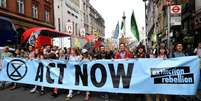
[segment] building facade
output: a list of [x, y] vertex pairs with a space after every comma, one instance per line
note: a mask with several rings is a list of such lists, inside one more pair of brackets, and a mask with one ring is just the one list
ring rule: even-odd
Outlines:
[[[82, 23], [82, 16], [80, 12], [80, 7], [81, 5], [80, 0], [54, 0], [54, 4], [55, 20], [55, 26], [57, 31], [63, 32], [72, 36], [80, 36], [80, 31], [79, 29], [83, 26]], [[64, 38], [55, 38], [53, 41], [54, 45], [60, 46], [63, 47], [70, 47], [70, 38], [66, 38], [68, 37]]]
[[89, 30], [90, 28], [90, 33], [92, 33], [96, 35], [96, 36], [103, 37], [104, 39], [105, 35], [105, 24], [104, 20], [100, 14], [98, 12], [91, 4], [90, 7], [90, 15], [89, 13], [90, 19], [90, 26]]
[[196, 35], [195, 41], [196, 43], [201, 42], [201, 0], [195, 0], [195, 10], [194, 23], [195, 37]]
[[[193, 46], [196, 46], [192, 44], [196, 42], [193, 41], [193, 39], [197, 37], [195, 36], [194, 23], [194, 16], [195, 8], [194, 10], [195, 4], [195, 0], [170, 0], [172, 1], [171, 4], [174, 5], [180, 5], [182, 6], [181, 13], [181, 25], [171, 26], [170, 24], [170, 32], [168, 37], [168, 24], [170, 21], [168, 22], [168, 12], [167, 14], [168, 7], [168, 3], [164, 0], [148, 0], [146, 11], [147, 11], [146, 16], [146, 22], [147, 28], [151, 28], [148, 26], [152, 26], [152, 30], [147, 29], [147, 33], [149, 33], [148, 37], [150, 38], [148, 39], [152, 39], [152, 36], [156, 35], [157, 39], [157, 43], [164, 42], [168, 43], [167, 42], [169, 36], [170, 38], [171, 44], [173, 44], [176, 42], [184, 42], [185, 44], [189, 44]], [[153, 23], [151, 22], [149, 22], [150, 16], [151, 18], [154, 14], [153, 20], [154, 18]], [[152, 12], [148, 12], [152, 10], [149, 10], [150, 8], [155, 10]], [[169, 19], [171, 20], [172, 18]]]
[[[104, 37], [105, 35], [105, 23], [103, 18], [102, 17], [92, 5], [91, 5], [89, 0], [54, 0], [55, 21], [55, 26], [57, 30], [63, 32], [67, 34], [69, 34], [73, 37], [82, 37], [86, 35], [87, 34], [93, 34], [100, 33], [100, 36]], [[65, 45], [69, 46], [69, 38], [60, 38], [54, 40], [54, 43], [60, 43], [56, 45], [64, 47], [67, 46]]]
[[26, 29], [34, 27], [42, 27], [55, 28], [54, 25], [54, 17], [53, 0], [0, 0], [0, 16], [6, 17], [11, 19], [14, 24], [19, 35], [18, 37], [20, 37], [20, 36]]
[[105, 22], [103, 18], [97, 10], [90, 4], [90, 0], [82, 0], [83, 4], [82, 2], [82, 7], [81, 12], [82, 10], [84, 24], [84, 28], [86, 32], [86, 33], [91, 34], [95, 34], [101, 37], [105, 37]]

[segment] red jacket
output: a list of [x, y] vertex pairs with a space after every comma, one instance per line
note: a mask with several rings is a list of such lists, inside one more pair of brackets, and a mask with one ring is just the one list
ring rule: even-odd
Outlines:
[[[124, 52], [126, 52], [125, 55], [125, 60], [127, 58], [131, 58], [131, 54], [127, 51]], [[120, 56], [120, 52], [116, 52], [114, 58], [117, 59], [121, 59]]]

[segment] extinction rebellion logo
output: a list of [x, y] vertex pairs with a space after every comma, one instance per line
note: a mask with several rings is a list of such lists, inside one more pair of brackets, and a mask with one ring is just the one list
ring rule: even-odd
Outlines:
[[151, 78], [154, 78], [154, 84], [194, 84], [194, 74], [192, 73], [190, 73], [190, 67], [172, 67], [168, 68], [151, 68]]
[[23, 61], [19, 59], [15, 59], [11, 61], [7, 64], [7, 74], [10, 79], [16, 81], [18, 81], [22, 79], [26, 76], [27, 72], [27, 68], [28, 69], [26, 65], [25, 61]]

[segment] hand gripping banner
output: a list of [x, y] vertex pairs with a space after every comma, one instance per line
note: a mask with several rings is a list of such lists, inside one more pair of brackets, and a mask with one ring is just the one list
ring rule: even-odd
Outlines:
[[166, 59], [167, 60], [150, 58], [144, 59], [117, 60], [105, 60], [83, 61], [78, 62], [70, 61], [48, 60], [29, 60], [14, 58], [5, 58], [3, 61], [2, 68], [0, 72], [0, 81], [7, 81], [19, 83], [36, 85], [48, 87], [55, 87], [63, 89], [69, 89], [86, 91], [103, 92], [120, 93], [143, 94], [160, 94], [183, 95], [195, 95], [199, 82], [200, 73], [199, 66], [199, 58], [195, 56], [185, 57]]

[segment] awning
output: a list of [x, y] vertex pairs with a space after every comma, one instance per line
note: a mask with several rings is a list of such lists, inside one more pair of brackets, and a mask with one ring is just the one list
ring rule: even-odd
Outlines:
[[51, 38], [56, 37], [66, 37], [71, 36], [65, 33], [59, 32], [53, 29], [41, 27], [42, 28], [33, 28], [26, 30], [23, 34], [21, 38], [21, 44], [26, 43], [32, 34], [33, 33], [34, 33], [38, 34], [38, 32], [40, 37], [40, 35], [43, 36], [53, 37]]

